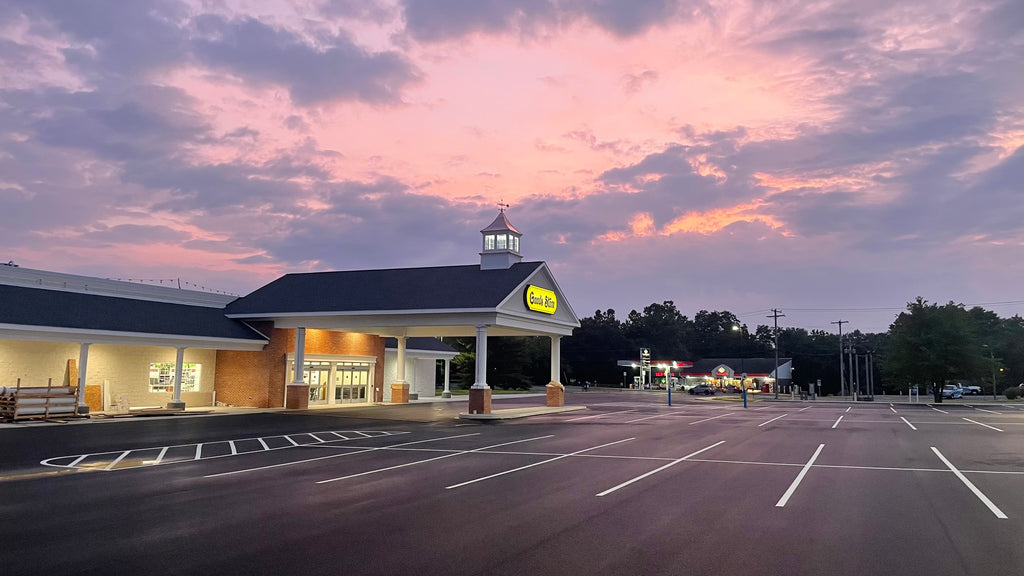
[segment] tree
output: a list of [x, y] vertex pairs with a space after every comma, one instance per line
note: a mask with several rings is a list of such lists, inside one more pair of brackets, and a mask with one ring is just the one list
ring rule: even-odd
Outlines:
[[908, 303], [906, 311], [901, 313], [890, 327], [890, 337], [885, 366], [888, 374], [897, 380], [933, 386], [934, 399], [937, 404], [942, 401], [941, 387], [948, 381], [970, 378], [979, 374], [983, 368], [981, 349], [976, 332], [977, 326], [963, 305], [950, 302], [942, 306], [931, 304], [919, 296], [914, 302]]
[[634, 310], [630, 312], [624, 327], [625, 333], [637, 348], [643, 346], [651, 348], [653, 359], [664, 360], [684, 359], [691, 356], [686, 344], [688, 333], [692, 331], [692, 324], [678, 310], [673, 301], [665, 301], [660, 304], [653, 303], [643, 309], [643, 314]]

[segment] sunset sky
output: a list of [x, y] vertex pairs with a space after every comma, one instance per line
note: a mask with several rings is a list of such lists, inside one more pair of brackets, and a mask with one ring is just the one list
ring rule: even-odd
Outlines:
[[479, 261], [480, 231], [495, 217], [499, 200], [509, 203], [508, 218], [523, 234], [523, 258], [547, 261], [578, 316], [613, 307], [620, 319], [650, 303], [671, 300], [690, 318], [699, 310], [731, 310], [753, 329], [776, 307], [786, 314], [779, 325], [834, 331], [833, 320], [850, 320], [842, 329], [881, 332], [914, 297], [983, 306], [1005, 317], [1024, 313], [1024, 4], [1018, 0], [385, 0], [76, 0], [0, 0], [0, 262], [82, 275], [149, 280], [171, 279], [242, 295], [288, 272], [469, 264]]

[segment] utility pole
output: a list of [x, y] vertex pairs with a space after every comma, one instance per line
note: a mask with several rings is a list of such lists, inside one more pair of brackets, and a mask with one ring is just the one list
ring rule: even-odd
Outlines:
[[844, 367], [843, 356], [842, 333], [842, 325], [850, 321], [840, 320], [831, 322], [831, 324], [838, 324], [839, 342], [839, 350], [840, 352], [839, 357], [841, 392], [841, 396], [845, 396], [845, 388]]
[[779, 356], [778, 333], [778, 317], [785, 317], [785, 315], [780, 313], [780, 309], [772, 309], [773, 314], [767, 317], [774, 319], [774, 337], [775, 359], [775, 399], [778, 399], [779, 377], [778, 369], [779, 367]]

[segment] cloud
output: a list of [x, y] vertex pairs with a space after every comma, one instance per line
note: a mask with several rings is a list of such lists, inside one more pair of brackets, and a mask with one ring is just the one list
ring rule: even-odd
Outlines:
[[292, 32], [272, 27], [252, 18], [229, 19], [214, 15], [203, 15], [195, 19], [195, 27], [199, 36], [192, 43], [193, 52], [199, 62], [237, 75], [249, 81], [264, 84], [280, 84], [287, 87], [292, 98], [298, 105], [313, 105], [335, 100], [359, 100], [367, 103], [384, 105], [400, 103], [402, 90], [419, 79], [420, 74], [414, 65], [396, 51], [372, 53], [359, 47], [346, 35], [321, 36], [316, 47]]

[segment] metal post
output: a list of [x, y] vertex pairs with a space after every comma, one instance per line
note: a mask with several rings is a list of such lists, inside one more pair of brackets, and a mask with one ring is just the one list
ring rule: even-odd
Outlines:
[[992, 370], [993, 389], [993, 400], [995, 401], [997, 400], [996, 391], [996, 366], [994, 360], [994, 354], [992, 348], [993, 347], [989, 347], [990, 354], [990, 358]]
[[845, 396], [846, 389], [845, 382], [843, 352], [844, 352], [842, 340], [842, 324], [850, 322], [843, 320], [830, 322], [838, 325], [839, 347], [840, 354], [839, 355], [840, 379], [840, 395]]

